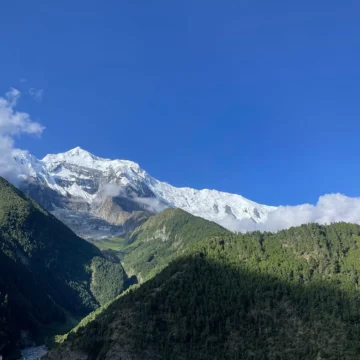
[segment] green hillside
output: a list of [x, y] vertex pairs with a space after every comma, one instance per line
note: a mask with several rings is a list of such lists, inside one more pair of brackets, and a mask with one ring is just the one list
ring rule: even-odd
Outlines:
[[97, 240], [92, 240], [91, 242], [97, 247], [101, 250], [107, 250], [120, 251], [126, 246], [125, 239], [120, 237], [114, 237], [110, 238]]
[[305, 225], [275, 234], [256, 232], [244, 235], [224, 234], [189, 244], [179, 257], [155, 277], [116, 300], [109, 306], [84, 320], [85, 325], [70, 333], [67, 340], [48, 355], [46, 359], [129, 359], [133, 360], [150, 359], [206, 360], [211, 359], [276, 359], [281, 360], [302, 359], [360, 359], [360, 295], [359, 291], [360, 253], [360, 226], [340, 223], [327, 226]]
[[[0, 178], [0, 339], [0, 354], [5, 354], [12, 351], [16, 346], [26, 345], [25, 339], [35, 339], [44, 334], [43, 330], [55, 324], [63, 324], [70, 318], [80, 318], [120, 293], [123, 289], [124, 272], [120, 264], [104, 265], [103, 255], [96, 247], [80, 238], [53, 216], [2, 178]], [[92, 284], [92, 278], [101, 279], [101, 287]], [[103, 275], [109, 272], [113, 273], [111, 278]]]
[[174, 259], [184, 253], [188, 248], [208, 237], [231, 233], [215, 223], [214, 223], [192, 215], [180, 209], [167, 209], [162, 212], [150, 218], [143, 224], [137, 228], [130, 234], [125, 246], [121, 251], [122, 255], [122, 262], [125, 269], [128, 274], [137, 276], [140, 282], [144, 282], [153, 276], [158, 273]]

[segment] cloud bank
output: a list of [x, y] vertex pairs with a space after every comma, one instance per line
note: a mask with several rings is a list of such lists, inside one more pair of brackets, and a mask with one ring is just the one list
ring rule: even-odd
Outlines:
[[309, 204], [305, 204], [294, 206], [280, 206], [274, 211], [269, 213], [267, 221], [263, 223], [257, 224], [252, 220], [228, 220], [224, 225], [234, 231], [242, 232], [258, 230], [263, 231], [270, 231], [274, 232], [282, 229], [286, 229], [291, 227], [309, 223], [329, 224], [333, 222], [347, 222], [360, 224], [360, 198], [348, 197], [342, 194], [327, 194], [320, 197], [315, 205]]
[[15, 138], [22, 134], [30, 134], [39, 136], [43, 132], [44, 128], [41, 124], [33, 121], [28, 113], [16, 111], [15, 108], [20, 97], [20, 93], [17, 89], [11, 88], [5, 95], [4, 97], [0, 97], [0, 175], [15, 183], [18, 177], [23, 170], [15, 161], [14, 156], [22, 153], [26, 153], [26, 151], [14, 148]]

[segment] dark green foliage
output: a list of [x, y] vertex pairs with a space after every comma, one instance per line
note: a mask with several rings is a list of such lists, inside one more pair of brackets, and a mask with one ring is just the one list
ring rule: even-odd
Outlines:
[[296, 360], [311, 359], [360, 359], [360, 297], [358, 276], [360, 269], [360, 226], [340, 223], [327, 226], [305, 225], [275, 234], [254, 232], [244, 235], [225, 234], [189, 244], [184, 254], [151, 280], [118, 299], [97, 315], [84, 322], [85, 326], [69, 334], [68, 339], [49, 354], [48, 359], [59, 359], [64, 355], [73, 359], [167, 359], [187, 360], [258, 359]]
[[90, 268], [85, 265], [90, 265], [92, 257], [102, 255], [94, 246], [76, 236], [72, 231], [30, 199], [0, 177], [0, 234], [1, 238], [0, 249], [7, 257], [17, 264], [22, 265], [33, 274], [37, 281], [51, 285], [51, 296], [54, 302], [62, 305], [80, 315], [94, 308], [96, 304], [93, 298], [84, 284], [84, 280], [89, 280]]
[[123, 291], [126, 284], [126, 276], [122, 267], [121, 263], [114, 263], [100, 257], [95, 257], [92, 262], [91, 269], [92, 267], [92, 275], [91, 290], [96, 299], [101, 306], [113, 299]]
[[[5, 354], [14, 348], [21, 336], [21, 331], [29, 332], [33, 339], [42, 333], [43, 329], [55, 323], [63, 324], [68, 316], [77, 317], [84, 316], [100, 305], [96, 298], [102, 298], [101, 289], [96, 290], [95, 298], [90, 288], [92, 271], [91, 266], [94, 257], [102, 257], [101, 253], [96, 247], [80, 238], [53, 216], [2, 178], [0, 178], [0, 332], [0, 353]], [[110, 294], [109, 285], [104, 282], [104, 288], [107, 292], [104, 298], [109, 298]], [[122, 266], [118, 264], [120, 278], [122, 283], [123, 275]], [[117, 282], [114, 272], [112, 282]], [[111, 289], [112, 293], [119, 294], [115, 290]]]

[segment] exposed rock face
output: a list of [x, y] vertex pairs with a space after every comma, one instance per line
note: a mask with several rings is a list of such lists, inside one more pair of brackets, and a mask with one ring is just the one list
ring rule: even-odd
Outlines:
[[134, 212], [142, 212], [146, 210], [145, 205], [140, 204], [134, 201], [130, 198], [122, 197], [108, 197], [110, 196], [104, 198], [101, 202], [96, 202], [92, 207], [92, 212], [112, 224], [122, 225], [131, 218]]
[[228, 228], [235, 227], [237, 222], [247, 218], [258, 223], [266, 220], [268, 212], [273, 211], [275, 207], [261, 205], [246, 199], [239, 195], [220, 192], [215, 190], [197, 190], [189, 188], [177, 188], [153, 178], [136, 163], [124, 160], [114, 160], [99, 158], [80, 148], [76, 148], [67, 152], [54, 155], [48, 155], [41, 161], [28, 154], [20, 154], [16, 159], [23, 172], [20, 188], [47, 209], [62, 220], [78, 234], [86, 238], [97, 238], [107, 236], [122, 235], [134, 226], [138, 225], [149, 216], [169, 207], [180, 208], [192, 214], [218, 223]]

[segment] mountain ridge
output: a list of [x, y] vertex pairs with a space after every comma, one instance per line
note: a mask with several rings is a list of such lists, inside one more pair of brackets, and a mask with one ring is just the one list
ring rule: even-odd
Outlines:
[[[42, 160], [37, 160], [34, 156], [24, 153], [14, 156], [20, 168], [21, 176], [20, 188], [72, 228], [76, 233], [85, 237], [95, 237], [122, 235], [125, 231], [124, 226], [127, 221], [133, 222], [133, 212], [146, 212], [150, 215], [169, 207], [180, 208], [192, 214], [217, 223], [233, 231], [241, 220], [248, 220], [258, 223], [266, 221], [269, 212], [274, 211], [276, 207], [258, 204], [239, 195], [207, 189], [198, 190], [187, 187], [175, 187], [165, 182], [160, 181], [151, 176], [136, 163], [128, 160], [114, 160], [98, 157], [79, 147], [63, 153], [46, 155]], [[74, 220], [79, 214], [93, 218], [85, 221], [98, 231], [91, 229], [86, 233], [79, 234], [81, 227]], [[103, 220], [106, 224], [92, 225]]]

